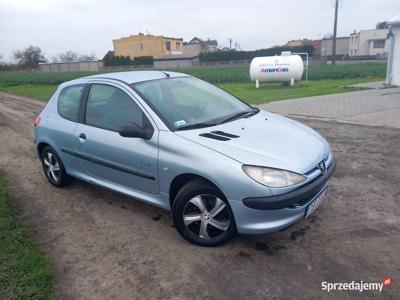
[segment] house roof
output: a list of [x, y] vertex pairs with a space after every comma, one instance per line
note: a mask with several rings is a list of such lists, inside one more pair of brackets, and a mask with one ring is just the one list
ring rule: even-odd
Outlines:
[[192, 38], [188, 43], [189, 44], [200, 44], [213, 45], [217, 46], [218, 44], [219, 43], [215, 40], [213, 40], [207, 39], [209, 40], [204, 40], [200, 38], [196, 37]]

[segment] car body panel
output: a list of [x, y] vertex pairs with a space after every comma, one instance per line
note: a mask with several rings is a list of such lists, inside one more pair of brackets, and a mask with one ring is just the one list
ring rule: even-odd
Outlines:
[[[302, 125], [297, 122], [281, 116], [261, 110], [258, 114], [248, 118], [243, 118], [227, 123], [215, 126], [195, 130], [181, 131], [175, 132], [179, 135], [197, 143], [206, 146], [226, 155], [244, 164], [270, 167], [288, 170], [301, 174], [303, 174], [314, 168], [317, 164], [328, 156], [330, 149], [326, 142], [320, 135], [310, 128]], [[213, 132], [214, 131], [220, 131], [238, 136], [227, 141], [220, 141], [201, 136], [200, 134]]]
[[[120, 137], [119, 133], [83, 124], [78, 124], [74, 132], [75, 150], [79, 160], [84, 170], [90, 175], [128, 187], [152, 194], [159, 194], [157, 157], [158, 159], [158, 136], [157, 131], [150, 140]], [[87, 137], [84, 140], [79, 138], [82, 133]]]

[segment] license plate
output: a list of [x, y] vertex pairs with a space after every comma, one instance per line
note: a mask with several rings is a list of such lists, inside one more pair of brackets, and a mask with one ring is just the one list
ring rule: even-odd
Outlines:
[[326, 195], [327, 190], [327, 186], [318, 196], [317, 198], [308, 205], [305, 215], [305, 218], [307, 218], [315, 212], [315, 211], [320, 205], [323, 201]]

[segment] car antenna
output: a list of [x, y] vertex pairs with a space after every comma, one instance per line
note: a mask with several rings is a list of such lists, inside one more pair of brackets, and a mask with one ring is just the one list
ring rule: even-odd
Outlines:
[[170, 78], [170, 74], [166, 73], [168, 72], [160, 71], [162, 73], [168, 78]]

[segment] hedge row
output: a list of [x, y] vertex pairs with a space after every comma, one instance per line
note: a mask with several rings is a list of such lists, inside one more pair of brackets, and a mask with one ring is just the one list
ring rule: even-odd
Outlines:
[[148, 56], [136, 57], [132, 59], [128, 56], [115, 56], [110, 52], [108, 53], [107, 53], [103, 59], [103, 62], [105, 66], [116, 66], [137, 65], [153, 65], [153, 58], [152, 56]]
[[236, 60], [250, 60], [255, 57], [263, 56], [267, 56], [280, 55], [282, 51], [301, 52], [305, 52], [312, 56], [315, 48], [311, 45], [303, 45], [305, 46], [287, 47], [277, 47], [252, 51], [221, 51], [205, 53], [200, 54], [199, 59], [203, 62], [225, 61]]

